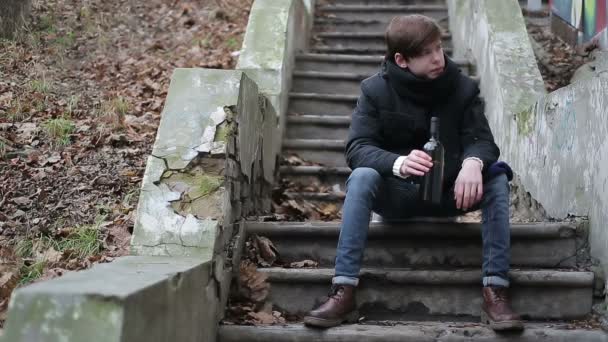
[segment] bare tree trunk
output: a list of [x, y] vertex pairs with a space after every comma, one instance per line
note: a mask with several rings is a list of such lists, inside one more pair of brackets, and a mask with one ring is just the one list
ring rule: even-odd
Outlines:
[[7, 38], [13, 38], [16, 32], [23, 24], [29, 14], [31, 2], [31, 0], [0, 0], [0, 37]]

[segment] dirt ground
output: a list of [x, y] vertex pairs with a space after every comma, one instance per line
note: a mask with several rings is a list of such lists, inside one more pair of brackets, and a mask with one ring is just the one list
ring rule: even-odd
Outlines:
[[216, 0], [198, 1], [150, 0], [146, 1], [124, 0], [111, 1], [91, 0], [35, 0], [28, 26], [15, 41], [0, 40], [0, 327], [9, 295], [15, 286], [60, 275], [66, 270], [85, 268], [96, 262], [105, 262], [126, 254], [133, 227], [133, 216], [147, 157], [151, 150], [173, 68], [194, 67], [233, 69], [236, 63], [252, 0]]

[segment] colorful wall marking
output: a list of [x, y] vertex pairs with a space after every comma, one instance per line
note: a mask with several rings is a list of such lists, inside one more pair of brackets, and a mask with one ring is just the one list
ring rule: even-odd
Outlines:
[[550, 3], [552, 14], [558, 16], [579, 31], [579, 43], [587, 42], [598, 35], [606, 41], [608, 37], [607, 25], [608, 19], [607, 4], [607, 0], [551, 0]]

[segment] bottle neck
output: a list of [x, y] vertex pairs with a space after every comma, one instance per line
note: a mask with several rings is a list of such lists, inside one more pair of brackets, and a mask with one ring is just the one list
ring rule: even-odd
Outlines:
[[430, 131], [430, 135], [432, 140], [439, 140], [439, 122], [436, 121], [432, 121], [431, 124]]

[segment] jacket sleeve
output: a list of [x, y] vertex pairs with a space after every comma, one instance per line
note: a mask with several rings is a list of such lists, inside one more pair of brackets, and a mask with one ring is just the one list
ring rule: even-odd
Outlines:
[[392, 167], [399, 155], [382, 149], [383, 141], [380, 118], [376, 107], [371, 99], [366, 93], [364, 85], [362, 85], [362, 91], [352, 116], [348, 140], [345, 151], [347, 163], [351, 169], [362, 167], [368, 167], [374, 169], [384, 176], [393, 174]]
[[477, 94], [469, 105], [464, 114], [461, 132], [461, 140], [463, 148], [463, 153], [462, 160], [467, 158], [474, 157], [481, 159], [484, 165], [484, 172], [491, 165], [497, 161], [500, 154], [500, 151], [494, 140], [488, 121], [484, 113], [484, 103]]

